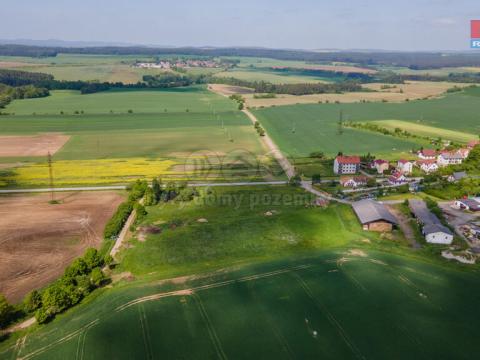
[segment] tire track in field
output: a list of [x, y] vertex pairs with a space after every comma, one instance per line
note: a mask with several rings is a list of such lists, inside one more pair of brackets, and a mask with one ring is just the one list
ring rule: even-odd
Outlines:
[[148, 328], [148, 323], [143, 303], [138, 307], [139, 311], [139, 316], [142, 333], [144, 344], [147, 359], [154, 359], [153, 354], [151, 343], [151, 340]]
[[71, 333], [66, 335], [58, 340], [54, 341], [49, 344], [38, 349], [22, 357], [18, 357], [17, 360], [27, 360], [33, 358], [33, 357], [41, 354], [57, 345], [61, 344], [72, 339], [83, 332], [96, 325], [99, 323], [99, 319], [97, 319], [80, 328]]
[[324, 313], [331, 324], [337, 331], [340, 336], [345, 343], [355, 356], [358, 359], [366, 359], [365, 357], [350, 338], [348, 334], [336, 318], [321, 301], [316, 298], [311, 291], [307, 283], [302, 279], [298, 273], [294, 272], [293, 271], [292, 275], [297, 281], [304, 290], [306, 294], [317, 307], [320, 311]]
[[264, 278], [278, 275], [290, 272], [292, 271], [306, 269], [312, 267], [313, 265], [306, 264], [297, 266], [259, 274], [247, 276], [237, 279], [228, 280], [185, 289], [155, 294], [135, 299], [120, 306], [115, 309], [116, 312], [122, 311], [134, 305], [149, 301], [153, 301], [168, 297], [177, 296], [182, 296], [191, 295], [195, 292], [231, 285], [232, 284], [258, 280]]
[[[283, 335], [276, 325], [273, 319], [269, 314], [269, 313], [263, 310], [263, 307], [260, 308], [264, 316], [265, 317], [270, 328], [279, 342], [290, 359], [296, 359], [295, 355], [290, 346], [287, 340]], [[251, 290], [252, 297], [257, 304], [261, 304], [261, 302], [254, 287], [252, 285]]]
[[199, 295], [197, 294], [193, 294], [193, 299], [194, 299], [198, 309], [207, 326], [208, 333], [216, 352], [219, 359], [226, 360], [228, 359], [223, 349], [220, 339], [219, 339], [211, 320], [207, 312]]

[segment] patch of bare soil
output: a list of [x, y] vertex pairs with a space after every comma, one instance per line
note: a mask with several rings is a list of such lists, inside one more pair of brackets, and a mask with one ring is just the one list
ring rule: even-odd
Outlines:
[[157, 234], [161, 233], [162, 229], [154, 225], [145, 225], [147, 226], [142, 226], [139, 228], [137, 237], [138, 241], [142, 242], [146, 241], [148, 235], [151, 234]]
[[49, 152], [53, 155], [64, 146], [66, 142], [70, 139], [69, 135], [54, 133], [49, 134], [42, 134], [31, 136], [0, 136], [0, 157], [34, 156], [46, 156]]
[[363, 250], [357, 249], [351, 249], [347, 251], [346, 255], [350, 256], [367, 257], [367, 255]]
[[397, 208], [394, 206], [388, 206], [388, 208], [393, 215], [394, 215], [398, 222], [399, 226], [403, 233], [405, 237], [410, 243], [413, 248], [419, 248], [422, 246], [421, 245], [417, 243], [415, 236], [414, 231], [410, 223], [410, 219]]
[[208, 84], [208, 89], [219, 94], [224, 96], [228, 96], [236, 94], [253, 94], [254, 90], [253, 89], [244, 87], [228, 85], [220, 84]]
[[34, 63], [30, 63], [15, 61], [0, 61], [0, 68], [6, 69], [9, 68], [29, 67], [37, 67], [46, 66], [46, 64]]
[[113, 284], [122, 280], [131, 281], [135, 280], [135, 279], [134, 275], [130, 272], [123, 272], [118, 274], [114, 274], [111, 276], [112, 282]]
[[56, 194], [56, 199], [60, 200], [60, 204], [53, 205], [49, 204], [50, 194], [0, 196], [0, 292], [13, 302], [18, 302], [31, 290], [41, 288], [59, 277], [67, 266], [77, 257], [83, 254], [86, 249], [90, 247], [100, 248], [103, 238], [103, 230], [106, 223], [123, 200], [123, 196], [116, 192], [79, 192]]

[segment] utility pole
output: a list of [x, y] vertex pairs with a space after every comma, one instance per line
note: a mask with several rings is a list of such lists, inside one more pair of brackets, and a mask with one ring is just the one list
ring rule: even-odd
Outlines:
[[340, 111], [338, 125], [338, 129], [337, 131], [338, 135], [342, 135], [343, 133], [343, 112], [341, 109]]
[[55, 200], [54, 195], [54, 185], [53, 176], [52, 161], [52, 157], [50, 152], [49, 151], [47, 157], [48, 161], [49, 175], [49, 179], [51, 195], [51, 200], [52, 204]]

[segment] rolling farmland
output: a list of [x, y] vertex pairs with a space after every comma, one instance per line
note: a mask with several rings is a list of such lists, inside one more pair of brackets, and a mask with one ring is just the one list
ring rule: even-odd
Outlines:
[[[70, 138], [54, 156], [54, 161], [58, 161], [59, 179], [64, 184], [85, 184], [87, 180], [74, 176], [74, 172], [87, 174], [92, 172], [84, 168], [93, 169], [103, 166], [115, 170], [106, 178], [102, 176], [91, 177], [90, 183], [115, 183], [151, 175], [155, 168], [149, 167], [149, 160], [171, 164], [171, 168], [160, 166], [163, 170], [155, 175], [172, 175], [176, 178], [186, 178], [180, 173], [187, 170], [191, 158], [211, 159], [215, 166], [230, 154], [244, 152], [254, 157], [264, 155], [264, 150], [253, 128], [247, 118], [237, 110], [233, 101], [207, 91], [203, 86], [168, 90], [138, 91], [114, 91], [85, 95], [72, 91], [59, 91], [46, 98], [15, 101], [6, 110], [13, 114], [0, 117], [0, 131], [4, 136], [35, 135], [43, 133], [68, 135]], [[43, 185], [48, 174], [45, 152], [35, 157], [9, 153], [9, 157], [0, 158], [0, 163], [23, 164], [16, 173], [1, 173], [0, 180], [19, 186], [26, 185]], [[138, 164], [144, 162], [144, 169], [137, 167], [134, 173], [122, 171], [119, 161]], [[62, 179], [62, 169], [68, 170], [70, 177]], [[39, 169], [45, 173], [35, 180]]]

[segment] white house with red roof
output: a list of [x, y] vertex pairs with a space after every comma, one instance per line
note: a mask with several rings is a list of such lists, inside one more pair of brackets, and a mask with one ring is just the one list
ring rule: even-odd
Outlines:
[[385, 160], [381, 159], [375, 159], [370, 165], [371, 169], [375, 169], [379, 174], [383, 174], [383, 172], [389, 169], [389, 162]]
[[440, 153], [437, 159], [437, 164], [441, 167], [447, 166], [450, 165], [457, 165], [462, 163], [465, 158], [466, 158], [464, 153], [458, 150], [459, 151], [444, 151]]
[[395, 172], [388, 178], [388, 182], [392, 185], [400, 185], [405, 184], [409, 181], [408, 180], [403, 173], [399, 172]]
[[365, 176], [342, 176], [340, 179], [340, 183], [343, 187], [358, 188], [356, 187], [366, 186], [369, 179]]
[[416, 163], [417, 166], [423, 171], [428, 174], [431, 173], [436, 172], [439, 168], [438, 164], [437, 164], [436, 160], [418, 160]]
[[415, 164], [411, 161], [403, 159], [399, 159], [401, 160], [398, 160], [396, 169], [400, 172], [406, 174], [411, 174], [413, 170], [413, 165]]
[[437, 156], [437, 154], [436, 150], [432, 149], [423, 149], [418, 152], [418, 157], [423, 160], [435, 160]]
[[337, 174], [355, 174], [359, 171], [360, 167], [360, 157], [358, 156], [337, 156], [334, 161], [334, 173]]

